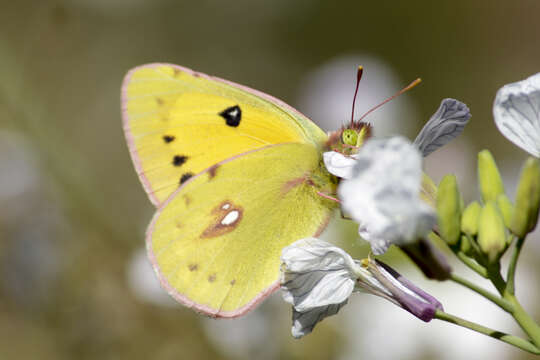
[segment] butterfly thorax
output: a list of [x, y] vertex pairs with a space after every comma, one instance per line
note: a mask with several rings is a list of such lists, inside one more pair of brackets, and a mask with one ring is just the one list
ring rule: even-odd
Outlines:
[[335, 194], [337, 190], [337, 186], [340, 180], [335, 176], [329, 173], [324, 163], [321, 158], [318, 168], [312, 171], [309, 175], [308, 179], [308, 183], [313, 186], [317, 190], [327, 194]]

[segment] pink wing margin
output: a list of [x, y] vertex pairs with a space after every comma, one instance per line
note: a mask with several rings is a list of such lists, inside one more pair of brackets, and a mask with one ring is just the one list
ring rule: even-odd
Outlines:
[[[210, 170], [212, 166], [192, 177], [182, 184], [159, 208], [154, 215], [146, 233], [146, 246], [149, 259], [153, 269], [157, 276], [163, 289], [165, 289], [170, 296], [183, 305], [205, 315], [216, 318], [234, 318], [242, 316], [255, 308], [267, 297], [279, 289], [280, 285], [279, 279], [262, 291], [248, 303], [242, 307], [234, 311], [223, 311], [220, 309], [214, 309], [208, 306], [197, 303], [175, 289], [167, 280], [160, 271], [160, 269], [153, 251], [151, 238], [154, 230], [154, 226], [162, 211], [175, 197], [182, 189], [190, 183]], [[284, 144], [274, 144], [242, 153], [217, 163], [221, 165], [253, 152], [259, 151], [265, 148], [279, 146]], [[323, 232], [333, 215], [329, 214], [326, 220], [321, 224], [313, 236], [317, 237]]]
[[285, 109], [289, 112], [310, 121], [307, 117], [286, 103], [272, 96], [257, 90], [223, 79], [194, 71], [188, 68], [168, 63], [151, 63], [136, 67], [128, 71], [123, 81], [121, 89], [121, 98], [122, 120], [126, 139], [131, 157], [135, 168], [141, 182], [151, 201], [156, 207], [160, 207], [160, 202], [155, 195], [148, 179], [144, 174], [137, 150], [135, 146], [134, 139], [129, 124], [129, 117], [127, 113], [127, 103], [128, 101], [127, 88], [131, 80], [133, 73], [142, 68], [154, 68], [162, 66], [170, 66], [195, 77], [199, 77], [223, 83], [234, 87], [257, 96]]

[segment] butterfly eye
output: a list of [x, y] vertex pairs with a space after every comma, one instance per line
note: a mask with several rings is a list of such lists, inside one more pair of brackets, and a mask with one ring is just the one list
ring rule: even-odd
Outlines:
[[358, 134], [355, 130], [349, 129], [347, 129], [343, 131], [342, 136], [342, 142], [345, 144], [353, 146], [356, 146], [358, 138]]

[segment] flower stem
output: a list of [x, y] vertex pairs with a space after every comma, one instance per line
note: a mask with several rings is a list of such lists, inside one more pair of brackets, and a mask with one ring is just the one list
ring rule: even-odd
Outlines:
[[512, 313], [514, 310], [513, 304], [506, 300], [501, 298], [494, 294], [459, 276], [453, 273], [450, 274], [450, 279], [455, 282], [465, 287], [466, 287], [482, 296], [491, 301], [500, 307], [507, 312]]
[[488, 276], [492, 283], [495, 287], [501, 296], [505, 296], [504, 295], [506, 288], [506, 283], [504, 279], [502, 277], [500, 271], [500, 263], [498, 263], [493, 266], [487, 268]]
[[517, 240], [508, 269], [507, 275], [507, 279], [506, 292], [514, 296], [515, 290], [515, 274], [517, 262], [519, 255], [525, 239], [524, 237], [521, 237]]
[[540, 349], [528, 341], [517, 336], [509, 335], [463, 319], [453, 315], [444, 312], [438, 309], [435, 314], [435, 318], [444, 321], [452, 323], [456, 325], [464, 327], [512, 345], [521, 349], [537, 355], [540, 354]]
[[527, 335], [531, 338], [533, 343], [540, 349], [540, 327], [526, 312], [513, 294], [506, 293], [504, 298], [512, 304], [514, 309], [512, 315], [516, 321]]
[[463, 252], [460, 251], [456, 253], [457, 257], [466, 265], [471, 269], [484, 278], [488, 279], [487, 271], [484, 267], [473, 260], [463, 253]]

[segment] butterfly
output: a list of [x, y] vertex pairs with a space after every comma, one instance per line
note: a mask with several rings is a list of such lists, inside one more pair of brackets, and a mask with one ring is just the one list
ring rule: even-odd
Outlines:
[[177, 301], [197, 311], [213, 317], [237, 317], [246, 313], [279, 287], [280, 254], [284, 247], [299, 239], [319, 234], [328, 223], [339, 204], [320, 194], [335, 194], [338, 180], [325, 169], [322, 154], [338, 136], [329, 136], [306, 117], [280, 100], [256, 90], [172, 64], [155, 63], [133, 68], [125, 77], [121, 93], [124, 131], [135, 169], [151, 201], [158, 208], [145, 234], [149, 258], [163, 288]]

